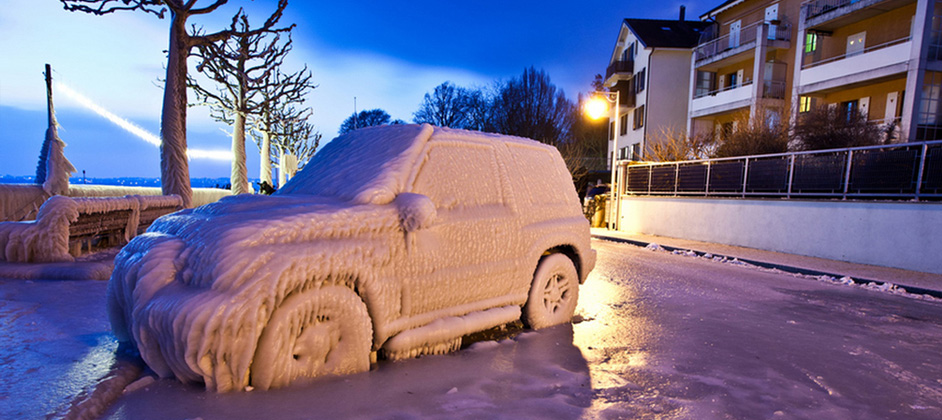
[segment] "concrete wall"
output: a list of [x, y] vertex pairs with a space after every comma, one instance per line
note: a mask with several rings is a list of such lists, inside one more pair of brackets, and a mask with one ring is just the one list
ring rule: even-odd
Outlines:
[[824, 201], [686, 198], [626, 198], [622, 199], [620, 229], [624, 231], [726, 244], [845, 261], [942, 274], [942, 203]]

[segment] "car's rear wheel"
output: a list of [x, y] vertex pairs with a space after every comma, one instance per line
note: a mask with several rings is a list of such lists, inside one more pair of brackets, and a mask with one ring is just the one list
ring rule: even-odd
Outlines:
[[568, 322], [572, 319], [578, 300], [578, 294], [579, 280], [577, 271], [573, 262], [567, 255], [556, 253], [541, 258], [532, 282], [527, 302], [524, 307], [523, 320], [526, 325], [533, 329], [538, 329], [557, 325]]
[[321, 288], [309, 290], [288, 297], [274, 312], [259, 340], [251, 370], [251, 384], [261, 389], [282, 387], [303, 379], [326, 375], [358, 373], [369, 370], [372, 344], [372, 328], [366, 306], [357, 294], [344, 286], [326, 286]]

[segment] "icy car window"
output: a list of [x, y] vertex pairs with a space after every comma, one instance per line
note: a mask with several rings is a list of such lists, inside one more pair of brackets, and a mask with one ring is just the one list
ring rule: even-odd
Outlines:
[[395, 129], [386, 126], [381, 130], [370, 128], [359, 129], [336, 138], [323, 147], [299, 173], [274, 194], [306, 194], [338, 198], [345, 201], [366, 202], [389, 202], [401, 189], [403, 174], [411, 168], [413, 158], [431, 134], [431, 126], [404, 125]]

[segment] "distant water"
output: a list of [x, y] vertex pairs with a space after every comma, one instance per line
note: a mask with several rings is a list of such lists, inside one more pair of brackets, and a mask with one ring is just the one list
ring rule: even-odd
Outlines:
[[[83, 184], [96, 185], [109, 185], [130, 186], [153, 187], [160, 187], [160, 178], [132, 177], [108, 178], [93, 178], [71, 177], [70, 184], [77, 185]], [[225, 178], [191, 178], [191, 186], [194, 188], [228, 188], [231, 180], [227, 177]], [[35, 182], [35, 176], [22, 176], [0, 175], [0, 184], [27, 184]], [[249, 179], [252, 185], [256, 190], [258, 179]]]

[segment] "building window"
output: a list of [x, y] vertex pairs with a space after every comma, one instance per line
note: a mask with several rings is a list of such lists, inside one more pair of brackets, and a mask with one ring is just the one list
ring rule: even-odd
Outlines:
[[632, 145], [631, 146], [631, 160], [639, 161], [642, 159], [641, 152], [641, 145], [640, 143], [636, 143]]
[[728, 89], [732, 89], [738, 86], [739, 81], [737, 76], [738, 72], [734, 72], [732, 73], [731, 73], [726, 76], [729, 83], [728, 84]]
[[634, 120], [633, 129], [637, 130], [638, 129], [643, 127], [644, 123], [644, 115], [645, 107], [643, 104], [634, 110]]
[[717, 73], [702, 71], [697, 71], [695, 91], [695, 98], [703, 97], [712, 93], [716, 88], [715, 77]]
[[919, 141], [930, 140], [934, 140], [942, 138], [942, 98], [942, 72], [938, 72], [926, 71], [924, 75], [922, 93], [918, 105], [918, 111], [916, 117], [916, 127], [915, 140]]
[[634, 76], [635, 86], [635, 92], [638, 93], [642, 92], [645, 88], [645, 83], [646, 69], [642, 69]]
[[626, 135], [628, 132], [628, 113], [621, 115], [620, 120], [620, 135]]
[[841, 102], [840, 107], [841, 116], [845, 121], [850, 122], [856, 117], [858, 113], [859, 102], [860, 101], [856, 100]]
[[800, 99], [799, 109], [799, 113], [805, 113], [811, 111], [812, 105], [812, 98], [809, 96], [801, 96]]
[[630, 159], [631, 157], [631, 148], [630, 146], [626, 146], [619, 149], [618, 158], [620, 160]]
[[812, 53], [817, 50], [818, 36], [816, 33], [807, 33], [806, 35], [804, 51], [806, 53]]

